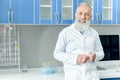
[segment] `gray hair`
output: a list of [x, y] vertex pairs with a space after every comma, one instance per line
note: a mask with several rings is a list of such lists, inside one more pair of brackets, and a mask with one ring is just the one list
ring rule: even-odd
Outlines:
[[[83, 5], [85, 5], [89, 7], [90, 9], [91, 15], [92, 13], [92, 9], [90, 5], [86, 3], [80, 3], [77, 7], [77, 8]], [[77, 12], [77, 9], [76, 10]]]
[[83, 5], [86, 5], [87, 6], [92, 10], [91, 6], [89, 4], [85, 3], [81, 3], [77, 6], [79, 7]]

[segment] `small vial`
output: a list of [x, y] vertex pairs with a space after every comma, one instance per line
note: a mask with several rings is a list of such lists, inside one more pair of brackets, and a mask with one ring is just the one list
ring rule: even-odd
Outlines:
[[27, 67], [25, 64], [22, 69], [23, 74], [24, 73], [28, 72]]

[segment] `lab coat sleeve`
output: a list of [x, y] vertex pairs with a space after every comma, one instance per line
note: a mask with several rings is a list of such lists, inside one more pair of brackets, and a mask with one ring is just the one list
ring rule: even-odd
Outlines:
[[54, 52], [54, 58], [64, 63], [71, 64], [76, 64], [76, 60], [78, 55], [75, 55], [70, 53], [66, 53], [66, 45], [67, 45], [65, 32], [61, 32], [58, 37], [58, 38]]
[[95, 50], [96, 56], [96, 60], [94, 61], [98, 61], [104, 58], [104, 53], [102, 45], [100, 40], [99, 35], [98, 35], [96, 39], [96, 43], [95, 46], [96, 44]]

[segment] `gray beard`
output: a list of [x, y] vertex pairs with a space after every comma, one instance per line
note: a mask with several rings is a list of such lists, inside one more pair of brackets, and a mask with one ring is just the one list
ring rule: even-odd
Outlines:
[[90, 26], [89, 25], [89, 21], [85, 22], [87, 23], [82, 23], [78, 20], [75, 20], [75, 29], [79, 31], [87, 31], [88, 30]]

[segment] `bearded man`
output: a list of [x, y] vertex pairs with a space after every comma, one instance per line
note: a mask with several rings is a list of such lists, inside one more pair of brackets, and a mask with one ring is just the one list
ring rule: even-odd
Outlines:
[[100, 80], [97, 70], [96, 65], [96, 61], [103, 59], [104, 55], [103, 47], [102, 46], [100, 41], [98, 32], [89, 25], [90, 20], [92, 15], [92, 11], [91, 7], [87, 4], [86, 3], [82, 3], [77, 7], [76, 11], [75, 16], [76, 17], [75, 22], [71, 25], [63, 29], [59, 34], [58, 38], [54, 52], [54, 58], [62, 62], [63, 62], [64, 66], [65, 80]]

